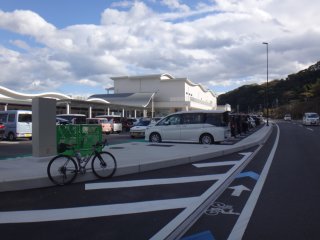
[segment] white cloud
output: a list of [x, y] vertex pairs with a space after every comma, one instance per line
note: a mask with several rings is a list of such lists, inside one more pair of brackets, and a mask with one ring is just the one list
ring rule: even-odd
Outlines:
[[[266, 55], [265, 46], [261, 42], [269, 41], [270, 79], [283, 78], [319, 60], [320, 27], [317, 20], [320, 3], [309, 0], [302, 2], [268, 0], [264, 1], [254, 0], [216, 0], [211, 4], [198, 3], [194, 9], [181, 0], [164, 0], [160, 3], [171, 10], [163, 13], [147, 5], [152, 0], [144, 2], [140, 1], [124, 1], [114, 2], [109, 8], [102, 10], [100, 25], [72, 25], [62, 29], [58, 29], [35, 12], [20, 10], [9, 12], [0, 11], [0, 28], [25, 36], [27, 40], [11, 39], [11, 44], [26, 51], [15, 50], [0, 45], [0, 85], [20, 89], [27, 85], [34, 90], [48, 88], [56, 89], [65, 84], [76, 84], [103, 89], [111, 84], [110, 76], [147, 74], [167, 72], [178, 77], [186, 77], [213, 89], [232, 89], [244, 84], [265, 82]], [[158, 4], [160, 1], [153, 1], [152, 6]], [[36, 47], [29, 41], [39, 43]]]
[[82, 79], [78, 81], [80, 82], [79, 83], [82, 85], [92, 86], [96, 86], [99, 84], [97, 82], [87, 79]]
[[111, 7], [118, 7], [125, 8], [129, 7], [133, 5], [133, 1], [116, 1], [118, 2], [113, 2], [111, 5]]
[[179, 0], [162, 0], [161, 3], [169, 7], [170, 9], [175, 10], [179, 10], [184, 12], [188, 12], [190, 9], [187, 5], [183, 4], [181, 4]]
[[26, 42], [19, 40], [13, 40], [11, 41], [10, 41], [13, 45], [25, 50], [29, 50], [30, 48], [30, 47]]

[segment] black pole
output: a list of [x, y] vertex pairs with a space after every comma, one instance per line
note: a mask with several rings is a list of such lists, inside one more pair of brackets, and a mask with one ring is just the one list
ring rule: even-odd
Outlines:
[[268, 43], [266, 42], [264, 42], [262, 43], [266, 45], [267, 57], [267, 78], [266, 93], [266, 97], [267, 113], [267, 126], [269, 126], [269, 109], [268, 94]]

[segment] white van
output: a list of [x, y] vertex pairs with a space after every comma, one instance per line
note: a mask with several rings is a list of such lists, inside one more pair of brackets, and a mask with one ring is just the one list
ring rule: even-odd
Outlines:
[[112, 132], [114, 132], [118, 133], [122, 132], [122, 117], [118, 115], [99, 115], [95, 117], [98, 118], [104, 118], [108, 119], [109, 123], [111, 123], [112, 127]]
[[319, 115], [317, 113], [311, 112], [306, 112], [308, 113], [304, 113], [303, 118], [303, 125], [319, 125], [320, 123], [319, 119]]
[[17, 138], [27, 138], [31, 139], [32, 137], [32, 111], [24, 110], [10, 110], [6, 111], [0, 111], [0, 122], [2, 122], [3, 123], [5, 127], [5, 131], [4, 136], [11, 141], [15, 140]]
[[198, 142], [204, 144], [211, 144], [215, 142], [217, 143], [225, 140], [230, 137], [229, 117], [229, 113], [226, 111], [205, 111], [198, 110], [194, 111], [178, 112], [169, 115], [164, 118], [158, 122], [154, 125], [147, 128], [145, 134], [145, 141], [156, 142], [168, 141], [179, 142]]

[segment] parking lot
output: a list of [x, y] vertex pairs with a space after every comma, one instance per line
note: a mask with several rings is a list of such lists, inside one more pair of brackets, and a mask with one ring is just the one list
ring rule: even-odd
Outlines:
[[[9, 141], [5, 139], [1, 140], [0, 141], [0, 160], [7, 159], [5, 158], [17, 157], [28, 156], [32, 155], [32, 140], [24, 139], [18, 139], [14, 141]], [[138, 138], [132, 139], [130, 136], [129, 132], [123, 132], [119, 134], [115, 134], [103, 135], [103, 138], [107, 138], [109, 145], [119, 144], [122, 143], [131, 142], [144, 141], [144, 139], [142, 138]]]
[[[0, 160], [4, 160], [4, 159], [17, 157], [32, 156], [32, 140], [24, 139], [17, 139], [14, 141], [9, 141], [5, 139], [0, 140]], [[107, 135], [103, 134], [103, 139], [107, 139], [110, 147], [117, 144], [135, 142], [145, 142], [144, 138], [132, 138], [129, 132], [122, 132], [118, 134], [116, 133]], [[226, 145], [231, 145], [239, 141], [259, 129], [261, 127], [256, 127], [256, 128], [251, 130], [251, 131], [241, 135], [236, 138], [231, 138], [221, 143], [221, 144]], [[196, 143], [189, 143], [192, 144], [198, 144]]]

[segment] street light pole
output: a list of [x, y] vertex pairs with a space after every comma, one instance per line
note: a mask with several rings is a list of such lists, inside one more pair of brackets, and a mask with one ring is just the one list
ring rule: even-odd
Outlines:
[[269, 110], [268, 95], [268, 47], [269, 43], [268, 42], [264, 42], [262, 43], [266, 45], [267, 57], [267, 78], [266, 93], [266, 97], [267, 113], [267, 126], [269, 126]]

